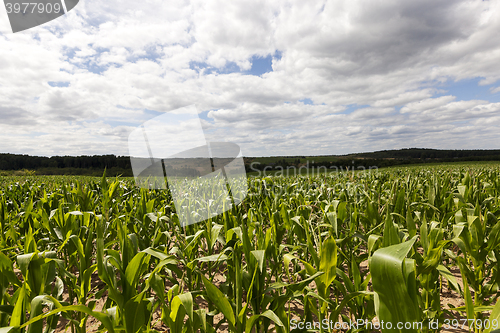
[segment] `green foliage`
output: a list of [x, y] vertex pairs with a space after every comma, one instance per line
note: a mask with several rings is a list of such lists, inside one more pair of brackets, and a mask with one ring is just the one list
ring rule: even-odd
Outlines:
[[[500, 319], [500, 272], [498, 262], [500, 255], [500, 171], [497, 165], [486, 166], [460, 167], [443, 166], [434, 168], [417, 167], [380, 171], [327, 173], [312, 177], [252, 177], [248, 180], [249, 194], [241, 204], [216, 217], [182, 229], [169, 191], [138, 189], [132, 179], [33, 176], [0, 178], [0, 332], [52, 332], [63, 319], [72, 333], [88, 331], [90, 317], [98, 319], [100, 331], [149, 332], [159, 331], [211, 333], [226, 329], [232, 332], [299, 332], [291, 323], [336, 323], [384, 321], [423, 322], [423, 328], [414, 328], [413, 332], [438, 332], [449, 315], [456, 315], [473, 320]], [[442, 292], [445, 285], [463, 300], [464, 306], [454, 308], [443, 304]], [[335, 327], [320, 325], [314, 331], [335, 332]], [[371, 332], [367, 325], [357, 331]], [[484, 327], [470, 327], [480, 333]]]

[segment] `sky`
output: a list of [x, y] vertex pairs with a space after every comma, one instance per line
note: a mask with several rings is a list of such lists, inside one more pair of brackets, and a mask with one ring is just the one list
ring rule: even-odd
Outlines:
[[244, 156], [283, 156], [343, 154], [405, 148], [466, 149], [500, 149], [500, 1], [429, 0], [409, 1], [379, 0], [368, 1], [352, 0], [320, 1], [313, 0], [233, 1], [213, 0], [171, 1], [149, 0], [82, 0], [67, 15], [27, 31], [0, 35], [0, 152], [43, 156], [66, 155], [128, 155], [128, 135], [144, 122], [186, 106], [196, 105], [206, 134], [210, 140], [238, 143]]

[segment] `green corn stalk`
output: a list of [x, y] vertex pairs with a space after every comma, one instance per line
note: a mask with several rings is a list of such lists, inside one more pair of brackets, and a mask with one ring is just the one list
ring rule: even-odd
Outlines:
[[416, 240], [416, 236], [410, 240], [400, 244], [393, 245], [377, 250], [373, 255], [370, 262], [370, 268], [372, 276], [373, 288], [375, 295], [375, 308], [380, 322], [391, 323], [392, 328], [385, 327], [382, 332], [417, 332], [417, 329], [413, 328], [404, 330], [396, 328], [398, 322], [407, 323], [418, 323], [421, 319], [421, 313], [418, 307], [416, 281], [416, 269], [414, 260], [406, 258]]

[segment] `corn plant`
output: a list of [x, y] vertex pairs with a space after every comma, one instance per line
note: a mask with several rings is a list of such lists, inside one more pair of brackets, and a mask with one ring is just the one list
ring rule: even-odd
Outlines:
[[[363, 322], [355, 331], [368, 332], [371, 321], [422, 323], [422, 327], [417, 326], [399, 331], [440, 332], [451, 315], [470, 320], [468, 327], [476, 332], [491, 332], [500, 327], [484, 327], [475, 323], [500, 320], [500, 271], [498, 266], [500, 235], [500, 170], [497, 164], [468, 166], [459, 164], [430, 167], [393, 168], [374, 172], [334, 172], [310, 177], [300, 176], [249, 177], [248, 182], [249, 194], [242, 203], [221, 214], [183, 228], [169, 190], [138, 189], [133, 179], [124, 178], [55, 176], [13, 176], [0, 178], [0, 332], [52, 332], [60, 329], [60, 322], [73, 333], [89, 331], [90, 319], [95, 317], [100, 332], [152, 332], [213, 333], [224, 329], [230, 332], [336, 332], [338, 328], [323, 325], [307, 328], [307, 324]], [[443, 305], [443, 291], [445, 286], [464, 302], [462, 307]], [[199, 214], [211, 207], [200, 203], [188, 202]], [[458, 268], [462, 276], [462, 284], [452, 273]], [[384, 332], [398, 331], [385, 327]]]

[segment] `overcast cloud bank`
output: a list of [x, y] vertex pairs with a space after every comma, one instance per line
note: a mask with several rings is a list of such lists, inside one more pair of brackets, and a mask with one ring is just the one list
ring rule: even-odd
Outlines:
[[238, 143], [246, 156], [335, 154], [412, 147], [452, 149], [499, 149], [500, 135], [500, 39], [500, 3], [493, 1], [294, 1], [113, 1], [82, 0], [79, 5], [65, 16], [40, 27], [19, 34], [0, 35], [0, 138], [3, 152], [37, 155], [128, 154], [127, 136], [138, 125], [164, 112], [195, 103], [200, 108], [203, 125], [210, 139]]

